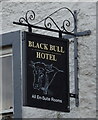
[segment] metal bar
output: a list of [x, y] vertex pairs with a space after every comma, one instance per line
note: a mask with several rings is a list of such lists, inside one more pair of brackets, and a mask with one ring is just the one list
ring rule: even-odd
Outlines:
[[77, 32], [76, 35], [78, 37], [91, 35], [91, 30], [87, 30], [82, 32]]
[[62, 38], [62, 32], [59, 32], [59, 38]]
[[[75, 104], [77, 108], [79, 105], [79, 87], [78, 74], [78, 41], [77, 43], [78, 38], [74, 37], [74, 78], [75, 82], [74, 80], [75, 84], [75, 93], [77, 97], [75, 99]], [[76, 20], [75, 18], [76, 21], [74, 21], [75, 28], [74, 33], [77, 34], [77, 15], [77, 11], [74, 11], [74, 13]]]
[[28, 30], [28, 31], [32, 33], [32, 29], [29, 25]]
[[32, 27], [35, 28], [45, 30], [54, 32], [58, 32], [59, 33], [60, 32], [64, 34], [67, 34], [75, 36], [75, 34], [70, 32], [66, 32], [53, 29], [43, 27], [31, 25], [31, 24], [20, 23], [18, 22], [13, 22], [13, 24], [15, 24], [23, 26], [28, 26], [29, 28], [29, 25], [32, 29]]
[[89, 30], [87, 30], [83, 32], [78, 32], [74, 35], [76, 36], [70, 35], [64, 35], [63, 38], [68, 39], [76, 37], [86, 36], [91, 35], [91, 31]]

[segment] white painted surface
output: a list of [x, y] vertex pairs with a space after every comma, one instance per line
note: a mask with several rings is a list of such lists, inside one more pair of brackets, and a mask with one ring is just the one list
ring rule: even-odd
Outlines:
[[[78, 41], [79, 45], [78, 44], [79, 54], [79, 76], [80, 100], [80, 104], [79, 108], [76, 108], [74, 104], [74, 99], [71, 99], [71, 112], [69, 113], [63, 113], [33, 108], [26, 107], [28, 108], [23, 107], [23, 117], [26, 118], [73, 118], [95, 118], [96, 116], [96, 3], [94, 2], [81, 2], [83, 3], [75, 2], [55, 2], [55, 4], [51, 2], [37, 2], [39, 0], [36, 0], [36, 2], [11, 2], [3, 2], [2, 5], [2, 11], [1, 13], [0, 11], [0, 16], [2, 12], [2, 31], [2, 33], [10, 31], [13, 31], [21, 29], [22, 30], [26, 30], [26, 27], [16, 26], [18, 25], [12, 25], [13, 21], [18, 21], [19, 17], [24, 16], [27, 10], [31, 9], [35, 11], [37, 16], [36, 20], [40, 20], [46, 16], [50, 14], [61, 7], [67, 7], [71, 9], [72, 10], [78, 10], [78, 30], [79, 32], [84, 31], [90, 29], [92, 32], [93, 33], [89, 36], [83, 37], [79, 37]], [[55, 18], [58, 18], [58, 24], [61, 24], [61, 20], [64, 19], [60, 17], [61, 16], [65, 17], [66, 20], [66, 15], [69, 19], [70, 15], [71, 14], [60, 12], [61, 15], [59, 16], [59, 14], [56, 14]], [[70, 56], [71, 70], [73, 71], [73, 62], [72, 58], [73, 48], [73, 44], [71, 44], [70, 47]], [[34, 32], [38, 32], [42, 34], [47, 34], [48, 32], [45, 33], [44, 31], [40, 32], [41, 31], [34, 30]], [[73, 77], [73, 72], [71, 72], [70, 75], [71, 81], [72, 83]], [[57, 34], [51, 33], [49, 34], [57, 36]], [[74, 89], [70, 90], [73, 91], [73, 90]], [[28, 1], [30, 0], [25, 0]], [[8, 0], [10, 1], [12, 0]], [[96, 0], [92, 0], [94, 1]]]

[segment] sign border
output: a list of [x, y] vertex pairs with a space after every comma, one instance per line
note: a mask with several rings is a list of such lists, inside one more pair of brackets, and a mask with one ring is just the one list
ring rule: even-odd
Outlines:
[[[69, 92], [70, 92], [69, 77], [69, 40], [68, 39], [53, 37], [54, 36], [49, 36], [40, 34], [27, 32], [23, 32], [23, 37], [24, 35], [23, 40], [23, 58], [24, 60], [23, 65], [23, 69], [24, 81], [23, 85], [24, 83], [23, 88], [23, 106], [28, 106], [27, 103], [27, 98], [26, 100], [27, 96], [27, 93], [26, 88], [27, 90], [26, 84], [26, 80], [27, 76], [26, 75], [27, 73], [26, 68], [27, 68], [26, 64], [27, 60], [26, 62], [27, 56], [26, 52], [27, 40], [26, 42], [27, 38], [27, 35], [33, 35], [39, 37], [37, 36], [41, 37], [39, 36], [46, 37], [49, 39], [52, 38], [52, 39], [56, 39], [58, 41], [62, 40], [60, 41], [65, 42], [66, 42], [67, 46], [67, 59], [68, 63], [67, 68], [67, 77], [68, 79], [66, 85], [67, 83], [68, 88], [67, 92], [68, 92], [68, 108], [64, 111], [59, 110], [62, 112], [70, 112], [70, 93]], [[54, 110], [45, 108], [35, 107], [41, 109], [45, 109], [55, 111], [60, 111], [58, 110]]]

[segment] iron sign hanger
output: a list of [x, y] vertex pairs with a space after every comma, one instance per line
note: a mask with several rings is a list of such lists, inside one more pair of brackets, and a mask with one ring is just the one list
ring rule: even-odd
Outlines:
[[[35, 20], [35, 12], [32, 10], [27, 11], [25, 16], [20, 18], [19, 21], [20, 22], [12, 22], [15, 24], [24, 26], [28, 26], [29, 33], [30, 32], [32, 32], [32, 28], [35, 28], [49, 31], [61, 33], [65, 34], [74, 35], [74, 36], [76, 35], [72, 33], [75, 29], [76, 26], [74, 26], [74, 29], [70, 31], [67, 30], [66, 27], [70, 27], [71, 23], [68, 19], [67, 21], [67, 19], [62, 22], [62, 26], [60, 27], [59, 27], [52, 17], [53, 15], [59, 11], [64, 10], [68, 10], [73, 18], [74, 21], [76, 21], [75, 17], [71, 10], [65, 7], [61, 8], [57, 10], [48, 16], [46, 17], [42, 20], [34, 24], [30, 23]], [[43, 22], [44, 22], [44, 27], [39, 26], [35, 26], [37, 25], [42, 22]], [[52, 22], [54, 24], [57, 29], [52, 29]], [[46, 22], [49, 20], [51, 20], [51, 22]]]
[[[62, 7], [46, 17], [40, 21], [36, 22], [37, 23], [32, 24], [32, 21], [36, 20], [35, 19], [35, 12], [32, 10], [27, 11], [24, 17], [20, 17], [19, 21], [17, 22], [13, 22], [13, 24], [24, 26], [27, 26], [28, 27], [28, 31], [31, 32], [32, 32], [32, 28], [33, 28], [49, 31], [59, 33], [59, 38], [65, 38], [67, 39], [74, 38], [74, 80], [75, 86], [74, 90], [75, 88], [75, 93], [70, 93], [70, 97], [76, 98], [75, 99], [75, 104], [77, 108], [79, 105], [79, 88], [78, 73], [78, 40], [77, 36], [78, 37], [86, 36], [91, 34], [91, 32], [92, 31], [88, 30], [81, 32], [77, 32], [77, 13], [76, 9], [73, 13], [69, 8], [65, 7]], [[73, 29], [69, 31], [69, 30], [66, 29], [70, 27], [71, 27], [71, 21], [67, 19], [64, 19], [60, 28], [57, 23], [55, 21], [52, 16], [60, 11], [62, 11], [63, 10], [67, 10], [69, 12], [73, 19]], [[39, 23], [44, 23], [43, 26], [38, 26], [38, 24], [41, 24]], [[51, 25], [54, 25], [56, 29], [51, 28], [54, 27]], [[65, 34], [63, 37], [62, 34]]]

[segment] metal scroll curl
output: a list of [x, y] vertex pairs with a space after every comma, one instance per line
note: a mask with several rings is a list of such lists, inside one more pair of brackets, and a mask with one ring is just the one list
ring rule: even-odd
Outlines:
[[[54, 24], [59, 31], [61, 31], [59, 27], [53, 19], [49, 16], [50, 17], [47, 17], [44, 21], [44, 26], [49, 29], [50, 28], [51, 30], [52, 26], [52, 23], [54, 23]], [[48, 20], [49, 19], [53, 22], [51, 23], [52, 22], [47, 22]]]
[[29, 10], [28, 12], [27, 10], [25, 17], [21, 17], [19, 20], [19, 23], [24, 23], [31, 24], [31, 21], [35, 20], [35, 12], [33, 10]]
[[[53, 25], [54, 24], [56, 28], [60, 31], [67, 32], [73, 32], [75, 30], [75, 26], [74, 25], [72, 29], [71, 27], [71, 23], [72, 24], [70, 20], [66, 19], [63, 20], [62, 25], [60, 28], [59, 26], [56, 22], [56, 20], [55, 22], [53, 18], [52, 17], [53, 15], [62, 10], [68, 10], [68, 11], [71, 15], [73, 19], [74, 23], [76, 21], [75, 18], [74, 14], [73, 13], [70, 9], [66, 7], [63, 7], [59, 9], [54, 12], [40, 21], [35, 23], [36, 24], [32, 24], [32, 23], [35, 19], [35, 12], [32, 10], [27, 11], [26, 15], [24, 16], [26, 17], [22, 17], [19, 19], [19, 23], [26, 23], [30, 26], [31, 25], [38, 25], [40, 23], [44, 22], [44, 27], [50, 29], [52, 29]], [[71, 28], [71, 30], [70, 31], [66, 28]]]

